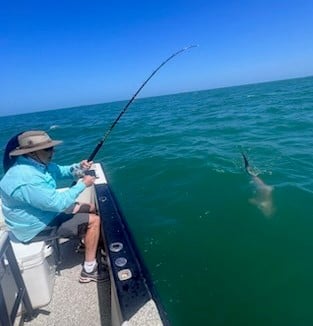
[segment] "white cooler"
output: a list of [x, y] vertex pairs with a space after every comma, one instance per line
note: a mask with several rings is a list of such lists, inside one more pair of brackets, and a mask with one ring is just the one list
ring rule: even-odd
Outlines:
[[31, 243], [26, 245], [24, 244], [11, 241], [12, 246], [23, 278], [32, 304], [33, 308], [37, 308], [46, 305], [50, 302], [52, 295], [55, 278], [55, 272], [56, 266], [52, 247], [47, 245], [43, 241]]

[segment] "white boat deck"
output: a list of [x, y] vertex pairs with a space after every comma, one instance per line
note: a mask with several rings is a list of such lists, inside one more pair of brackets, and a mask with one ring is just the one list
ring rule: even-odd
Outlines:
[[33, 320], [23, 323], [28, 326], [74, 326], [78, 325], [99, 326], [111, 326], [110, 282], [99, 283], [91, 282], [86, 284], [82, 284], [78, 282], [79, 275], [82, 267], [81, 263], [83, 263], [84, 255], [75, 251], [77, 245], [77, 241], [69, 241], [60, 245], [62, 262], [59, 267], [60, 275], [56, 275], [52, 298], [48, 305], [38, 309], [38, 314]]

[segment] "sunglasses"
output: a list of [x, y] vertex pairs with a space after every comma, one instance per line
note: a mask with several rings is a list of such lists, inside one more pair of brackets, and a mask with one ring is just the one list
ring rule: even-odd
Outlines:
[[48, 148], [42, 149], [47, 152], [54, 151], [54, 147], [50, 147]]

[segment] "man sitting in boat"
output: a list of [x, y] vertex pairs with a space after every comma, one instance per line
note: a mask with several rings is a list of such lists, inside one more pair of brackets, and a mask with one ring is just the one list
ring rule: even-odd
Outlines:
[[[54, 146], [59, 145], [62, 141], [53, 140], [43, 131], [28, 131], [20, 134], [15, 138], [18, 146], [12, 150], [8, 151], [9, 157], [5, 157], [4, 162], [9, 163], [5, 167], [6, 172], [0, 183], [0, 193], [2, 201], [2, 208], [6, 223], [14, 238], [18, 241], [25, 243], [29, 243], [48, 226], [56, 226], [59, 237], [80, 237], [84, 239], [85, 247], [85, 259], [79, 280], [82, 283], [105, 281], [106, 275], [97, 270], [96, 254], [100, 231], [100, 218], [95, 212], [95, 208], [93, 204], [80, 203], [76, 202], [77, 197], [85, 188], [93, 185], [95, 178], [86, 174], [82, 178], [82, 182], [78, 182], [67, 190], [60, 192], [56, 190], [56, 179], [75, 176], [75, 171], [89, 169], [92, 163], [85, 160], [79, 163], [68, 166], [61, 166], [51, 162], [54, 151]], [[12, 140], [7, 144], [12, 144]]]

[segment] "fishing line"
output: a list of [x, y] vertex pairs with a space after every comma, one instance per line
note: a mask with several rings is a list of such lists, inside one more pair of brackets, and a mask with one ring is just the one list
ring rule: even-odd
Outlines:
[[153, 76], [169, 61], [179, 54], [194, 47], [196, 47], [199, 45], [191, 45], [189, 46], [184, 48], [176, 52], [169, 57], [158, 66], [143, 83], [132, 97], [121, 111], [110, 127], [96, 146], [93, 151], [90, 155], [88, 159], [88, 161], [92, 161], [95, 157], [102, 146], [115, 126], [137, 96], [139, 93]]

